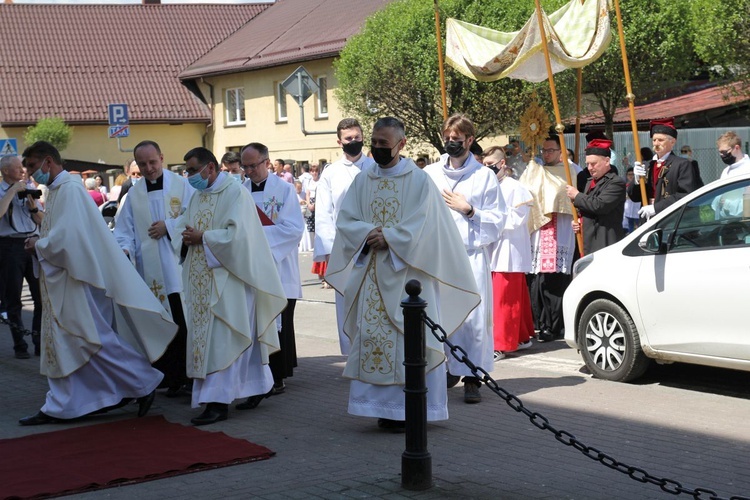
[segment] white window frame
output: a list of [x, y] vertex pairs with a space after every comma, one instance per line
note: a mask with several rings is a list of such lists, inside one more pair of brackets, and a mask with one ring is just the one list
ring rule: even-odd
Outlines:
[[[328, 118], [328, 109], [329, 105], [327, 92], [328, 90], [327, 79], [327, 75], [322, 75], [317, 78], [318, 90], [316, 98], [317, 104], [316, 106], [317, 118]], [[325, 82], [325, 84], [321, 86], [321, 81]], [[325, 111], [323, 111], [323, 104], [325, 104]]]
[[287, 93], [283, 86], [281, 82], [277, 82], [275, 95], [276, 95], [276, 119], [277, 123], [283, 123], [288, 122], [288, 118], [287, 99], [286, 101]]
[[[228, 88], [225, 93], [226, 123], [228, 126], [241, 125], [245, 124], [245, 110], [244, 87]], [[233, 110], [230, 106], [230, 95], [234, 95], [234, 105]]]

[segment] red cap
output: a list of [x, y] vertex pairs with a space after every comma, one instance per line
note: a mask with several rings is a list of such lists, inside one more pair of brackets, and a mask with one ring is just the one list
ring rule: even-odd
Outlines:
[[612, 140], [604, 139], [592, 139], [588, 144], [585, 149], [585, 153], [588, 155], [596, 155], [610, 157], [611, 155], [611, 148], [613, 144]]
[[676, 139], [677, 135], [677, 131], [674, 125], [674, 118], [665, 118], [667, 119], [652, 120], [650, 123], [650, 134], [652, 137], [655, 133], [659, 133], [669, 135]]

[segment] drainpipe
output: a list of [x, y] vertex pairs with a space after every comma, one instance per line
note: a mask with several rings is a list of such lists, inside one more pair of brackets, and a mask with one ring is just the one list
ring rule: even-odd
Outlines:
[[214, 113], [215, 109], [214, 98], [214, 86], [206, 81], [202, 76], [200, 82], [209, 87], [209, 95], [210, 121], [206, 128], [207, 129], [203, 136], [202, 142], [204, 147], [210, 149], [207, 144], [208, 140], [208, 130], [214, 131]]

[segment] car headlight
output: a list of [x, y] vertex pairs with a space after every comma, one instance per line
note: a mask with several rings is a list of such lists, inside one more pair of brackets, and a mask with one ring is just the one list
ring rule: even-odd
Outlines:
[[594, 256], [592, 253], [581, 258], [574, 263], [572, 273], [572, 279], [575, 279], [577, 275], [587, 268], [593, 261]]

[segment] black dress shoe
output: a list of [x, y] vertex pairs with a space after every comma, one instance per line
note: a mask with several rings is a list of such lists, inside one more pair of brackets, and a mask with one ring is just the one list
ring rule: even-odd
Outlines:
[[247, 410], [256, 408], [260, 403], [264, 399], [274, 395], [274, 389], [272, 388], [268, 393], [264, 394], [256, 395], [248, 397], [246, 401], [238, 404], [234, 407], [238, 410]]
[[148, 412], [155, 398], [155, 390], [148, 394], [148, 395], [137, 398], [137, 402], [139, 407], [137, 415], [141, 417], [145, 416]]
[[165, 393], [165, 396], [169, 398], [173, 398], [185, 396], [190, 397], [192, 393], [188, 385], [173, 387], [169, 387]]
[[61, 419], [47, 415], [41, 411], [38, 411], [36, 414], [26, 417], [20, 419], [19, 424], [23, 426], [42, 425], [44, 424], [57, 423], [64, 421], [65, 420]]
[[14, 353], [14, 357], [17, 359], [28, 359], [30, 358], [30, 354], [26, 351], [17, 351]]
[[383, 418], [378, 418], [377, 424], [379, 428], [395, 433], [401, 433], [405, 432], [405, 421], [401, 420], [395, 420]]
[[558, 337], [549, 330], [543, 330], [539, 332], [538, 337], [538, 341], [541, 342], [549, 342], [553, 341]]
[[220, 403], [208, 403], [203, 412], [197, 417], [191, 419], [191, 423], [197, 426], [212, 424], [220, 421], [227, 420], [228, 416], [228, 405]]

